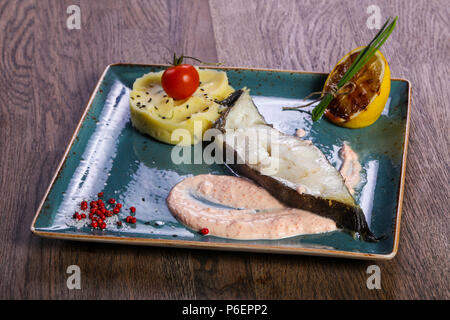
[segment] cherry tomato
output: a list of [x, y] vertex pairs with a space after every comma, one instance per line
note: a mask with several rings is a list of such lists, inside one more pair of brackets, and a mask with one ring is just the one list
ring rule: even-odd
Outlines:
[[189, 97], [196, 91], [199, 86], [200, 82], [199, 75], [198, 71], [191, 65], [187, 64], [182, 64], [173, 66], [165, 70], [162, 76], [162, 84], [163, 88], [167, 95], [177, 100], [181, 99], [185, 99]]

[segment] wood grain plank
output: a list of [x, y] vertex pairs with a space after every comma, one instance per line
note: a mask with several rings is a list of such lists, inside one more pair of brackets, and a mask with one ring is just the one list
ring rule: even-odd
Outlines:
[[[32, 79], [29, 75], [33, 65], [33, 56], [34, 46], [32, 29], [35, 23], [35, 9], [32, 1], [23, 1], [18, 4], [7, 2], [0, 3], [0, 27], [2, 31], [0, 35], [0, 46], [2, 51], [0, 81], [0, 101], [0, 147], [2, 151], [0, 157], [0, 191], [2, 195], [1, 206], [1, 216], [4, 222], [0, 228], [0, 240], [3, 246], [0, 246], [1, 265], [0, 286], [0, 296], [10, 297], [24, 291], [26, 285], [24, 276], [24, 260], [28, 245], [30, 241], [29, 232], [25, 233], [26, 225], [23, 221], [29, 217], [24, 210], [33, 210], [33, 196], [28, 200], [23, 200], [23, 194], [34, 193], [35, 187], [25, 183], [27, 176], [34, 175], [35, 168], [30, 161], [36, 160], [35, 146], [33, 145], [34, 121], [29, 115], [33, 114], [34, 98], [32, 89]], [[20, 202], [20, 210], [17, 210]]]

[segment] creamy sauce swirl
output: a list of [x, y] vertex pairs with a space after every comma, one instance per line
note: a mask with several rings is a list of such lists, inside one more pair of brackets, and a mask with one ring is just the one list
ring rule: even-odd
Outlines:
[[198, 175], [186, 179], [177, 184], [171, 191], [167, 199], [167, 204], [170, 210], [177, 219], [190, 228], [197, 231], [207, 227], [211, 235], [225, 238], [240, 239], [278, 239], [305, 234], [312, 234], [333, 231], [337, 229], [333, 220], [299, 209], [288, 208], [282, 204], [264, 189], [247, 179], [230, 176], [208, 175]]
[[342, 167], [341, 165], [340, 172], [344, 178], [345, 184], [349, 190], [351, 194], [354, 194], [354, 188], [359, 184], [360, 180], [360, 174], [362, 167], [359, 161], [358, 156], [351, 148], [347, 143], [344, 143], [340, 151], [340, 155], [343, 160]]

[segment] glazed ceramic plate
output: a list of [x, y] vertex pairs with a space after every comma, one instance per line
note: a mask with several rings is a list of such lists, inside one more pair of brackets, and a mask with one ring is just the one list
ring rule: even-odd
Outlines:
[[[385, 235], [384, 239], [376, 243], [362, 242], [342, 230], [324, 234], [300, 236], [277, 240], [253, 240], [249, 241], [225, 239], [212, 236], [202, 236], [178, 222], [169, 211], [166, 205], [166, 197], [174, 185], [189, 176], [208, 173], [232, 175], [224, 165], [193, 164], [177, 165], [172, 163], [170, 155], [173, 146], [156, 141], [135, 131], [131, 125], [129, 109], [129, 96], [134, 80], [146, 73], [163, 70], [164, 66], [148, 65], [116, 64], [107, 67], [96, 87], [65, 154], [45, 195], [32, 224], [31, 231], [40, 236], [73, 240], [225, 250], [337, 256], [341, 257], [371, 259], [391, 259], [396, 253], [398, 247], [409, 121], [410, 84], [407, 80], [393, 79], [389, 100], [380, 119], [373, 125], [367, 128], [354, 130], [337, 127], [325, 120], [312, 123], [308, 114], [295, 111], [281, 111], [282, 106], [297, 105], [303, 103], [302, 99], [310, 93], [321, 90], [327, 74], [305, 72], [225, 68], [231, 85], [235, 88], [248, 87], [259, 109], [267, 121], [274, 124], [276, 128], [288, 134], [294, 134], [297, 127], [306, 130], [306, 137], [319, 147], [335, 167], [340, 168], [339, 150], [346, 141], [359, 156], [363, 168], [362, 181], [356, 190], [355, 198], [364, 211], [369, 224], [375, 235]], [[130, 205], [137, 208], [135, 225], [123, 224], [122, 228], [112, 224], [105, 230], [94, 230], [75, 222], [72, 216], [81, 201], [94, 199], [98, 192], [104, 192], [106, 199], [113, 197], [124, 206], [119, 218], [124, 218]]]

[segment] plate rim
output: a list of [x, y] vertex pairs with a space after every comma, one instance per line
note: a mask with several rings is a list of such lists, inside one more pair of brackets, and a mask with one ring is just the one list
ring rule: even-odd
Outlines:
[[[404, 78], [391, 78], [391, 81], [398, 81], [406, 83], [407, 87], [408, 100], [406, 111], [406, 118], [405, 133], [403, 145], [400, 178], [398, 190], [395, 230], [393, 248], [391, 252], [386, 254], [379, 254], [331, 249], [311, 248], [294, 248], [275, 246], [249, 244], [206, 242], [183, 240], [157, 239], [91, 235], [84, 235], [70, 234], [58, 232], [50, 232], [40, 231], [35, 228], [35, 224], [45, 202], [53, 187], [56, 180], [59, 175], [77, 135], [92, 105], [94, 99], [108, 71], [117, 66], [148, 67], [167, 67], [170, 65], [164, 64], [148, 64], [119, 62], [107, 65], [100, 77], [90, 96], [85, 108], [59, 163], [34, 215], [31, 225], [30, 230], [33, 234], [46, 238], [81, 241], [142, 245], [164, 247], [199, 249], [217, 249], [227, 251], [239, 251], [320, 256], [369, 260], [390, 260], [394, 258], [398, 252], [405, 183], [407, 154], [409, 138], [411, 105], [411, 82]], [[201, 66], [201, 68], [210, 69], [256, 71], [261, 71], [279, 73], [314, 74], [327, 75], [328, 73], [312, 71], [290, 70], [263, 68], [216, 66]]]

